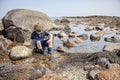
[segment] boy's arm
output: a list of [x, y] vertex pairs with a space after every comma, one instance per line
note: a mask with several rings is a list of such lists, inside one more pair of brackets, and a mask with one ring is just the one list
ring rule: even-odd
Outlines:
[[53, 35], [51, 34], [49, 34], [50, 38], [49, 40], [52, 41], [53, 37]]

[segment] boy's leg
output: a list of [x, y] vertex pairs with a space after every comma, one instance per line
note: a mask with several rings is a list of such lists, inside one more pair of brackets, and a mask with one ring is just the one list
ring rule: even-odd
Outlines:
[[48, 44], [48, 54], [52, 54], [52, 42], [51, 40]]
[[47, 44], [47, 40], [43, 40], [45, 41], [41, 41], [42, 47], [48, 47], [48, 53], [51, 54], [52, 52], [52, 42], [48, 43]]
[[41, 54], [44, 54], [44, 50], [42, 48], [41, 41], [37, 41], [36, 44], [37, 48], [39, 49]]

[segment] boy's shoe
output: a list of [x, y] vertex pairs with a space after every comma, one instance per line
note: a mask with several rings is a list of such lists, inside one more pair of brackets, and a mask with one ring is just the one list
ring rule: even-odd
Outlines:
[[33, 53], [39, 53], [39, 49], [35, 48], [33, 49]]
[[48, 54], [52, 54], [52, 48], [48, 47]]
[[39, 51], [41, 54], [45, 54], [45, 50], [43, 49], [39, 49]]

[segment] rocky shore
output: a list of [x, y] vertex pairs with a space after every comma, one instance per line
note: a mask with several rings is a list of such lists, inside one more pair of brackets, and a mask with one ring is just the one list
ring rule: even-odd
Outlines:
[[[78, 17], [80, 16], [74, 17], [70, 17], [50, 18], [45, 14], [44, 13], [32, 10], [22, 9], [15, 9], [17, 10], [12, 10], [7, 13], [0, 21], [0, 55], [0, 80], [119, 80], [120, 78], [120, 24], [120, 17], [110, 16], [94, 16]], [[29, 38], [31, 33], [33, 30], [32, 26], [36, 21], [40, 21], [44, 24], [44, 29], [47, 30], [54, 35], [53, 44], [53, 54], [49, 55], [48, 54], [44, 55], [42, 55], [38, 53], [33, 52], [31, 47], [30, 40]]]

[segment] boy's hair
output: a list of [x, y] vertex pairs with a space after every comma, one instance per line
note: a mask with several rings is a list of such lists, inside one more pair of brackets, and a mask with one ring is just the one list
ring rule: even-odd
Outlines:
[[38, 23], [33, 26], [35, 31], [39, 31], [43, 30], [43, 25], [40, 23]]

